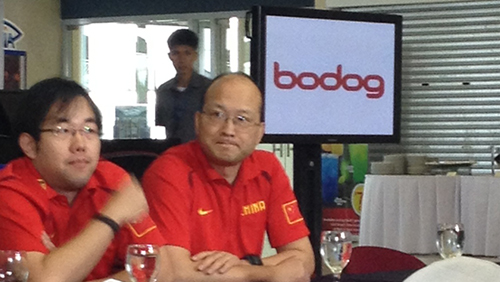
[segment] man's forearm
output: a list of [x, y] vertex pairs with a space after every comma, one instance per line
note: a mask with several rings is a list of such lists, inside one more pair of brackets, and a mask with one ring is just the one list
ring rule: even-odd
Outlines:
[[162, 260], [162, 268], [165, 264], [171, 267], [171, 280], [157, 280], [160, 282], [215, 282], [247, 282], [260, 281], [279, 282], [308, 281], [310, 274], [307, 269], [303, 264], [302, 260], [292, 257], [283, 259], [284, 255], [282, 257], [282, 261], [276, 265], [268, 265], [261, 266], [251, 265], [244, 263], [234, 266], [222, 274], [218, 272], [211, 274], [207, 274], [197, 269], [198, 263], [191, 260], [189, 251], [183, 248], [174, 246], [165, 246], [167, 249], [167, 258]]
[[42, 281], [59, 282], [82, 281], [92, 270], [99, 261], [113, 238], [114, 234], [110, 227], [100, 221], [92, 220], [84, 230], [80, 234], [64, 245], [54, 250], [50, 253], [46, 255], [40, 253], [32, 252], [28, 252], [28, 266], [30, 270], [29, 281], [34, 282]]
[[207, 275], [199, 271], [194, 270], [176, 274], [175, 277], [174, 282], [295, 282], [306, 282], [310, 280], [310, 274], [305, 271], [300, 260], [294, 258], [290, 258], [277, 265], [271, 266], [240, 265], [232, 268], [224, 274], [215, 273], [210, 275]]
[[129, 274], [125, 271], [121, 271], [108, 277], [96, 280], [88, 281], [89, 282], [108, 282], [115, 281], [126, 282], [130, 282], [132, 281], [130, 278]]
[[294, 242], [288, 244], [284, 246], [277, 249], [277, 254], [263, 259], [263, 265], [278, 265], [289, 259], [293, 258], [298, 260], [302, 263], [295, 267], [302, 267], [304, 271], [310, 275], [313, 273], [315, 266], [315, 262], [313, 252], [308, 238], [304, 237]]

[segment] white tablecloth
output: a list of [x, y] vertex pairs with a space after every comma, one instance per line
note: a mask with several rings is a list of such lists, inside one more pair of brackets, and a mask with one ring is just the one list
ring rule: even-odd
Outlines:
[[416, 254], [437, 253], [436, 243], [437, 222], [458, 222], [460, 217], [459, 201], [460, 197], [460, 177], [438, 176], [400, 176], [378, 175], [367, 175], [365, 182], [362, 205], [359, 244], [386, 247], [396, 249], [404, 252]]
[[461, 179], [461, 220], [464, 225], [465, 233], [465, 240], [464, 253], [475, 255], [500, 256], [500, 178], [496, 177], [478, 176], [463, 176]]
[[500, 266], [490, 261], [476, 258], [466, 257], [457, 258], [442, 260], [435, 262], [417, 271], [407, 278], [404, 282], [419, 282], [423, 281], [428, 282], [491, 282], [500, 280]]

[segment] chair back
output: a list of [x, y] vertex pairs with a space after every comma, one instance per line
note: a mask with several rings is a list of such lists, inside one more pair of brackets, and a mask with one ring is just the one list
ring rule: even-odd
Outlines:
[[134, 174], [140, 181], [145, 171], [149, 166], [158, 156], [158, 154], [153, 152], [136, 150], [131, 151], [121, 151], [105, 153], [102, 154], [102, 157], [118, 165], [127, 171]]
[[120, 166], [126, 170], [135, 174], [135, 175], [140, 181], [145, 171], [154, 160], [162, 153], [168, 149], [181, 143], [176, 139], [172, 138], [164, 140], [148, 139], [125, 139], [101, 140], [101, 156], [106, 159]]
[[401, 282], [418, 270], [426, 266], [425, 264], [413, 255], [405, 253], [392, 249], [380, 247], [368, 246], [360, 246], [352, 249], [352, 254], [349, 262], [343, 270], [341, 277], [341, 281], [352, 282]]

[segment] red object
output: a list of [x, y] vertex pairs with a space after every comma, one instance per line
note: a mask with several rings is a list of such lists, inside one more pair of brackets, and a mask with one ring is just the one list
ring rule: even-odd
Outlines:
[[300, 221], [303, 221], [303, 218], [301, 214], [299, 209], [297, 200], [293, 200], [293, 201], [286, 203], [282, 205], [285, 215], [289, 224], [293, 224]]
[[215, 169], [210, 166], [197, 140], [171, 148], [157, 158], [143, 176], [143, 187], [149, 202], [151, 215], [169, 244], [182, 247], [194, 254], [208, 250], [216, 250], [229, 252], [239, 257], [249, 254], [261, 254], [264, 234], [267, 228], [271, 245], [277, 247], [285, 245], [296, 240], [307, 236], [309, 232], [295, 202], [295, 197], [283, 167], [272, 153], [261, 151], [256, 151], [243, 161], [234, 185], [229, 184]]
[[137, 281], [138, 282], [148, 282], [148, 281], [147, 277], [145, 273], [140, 267], [134, 266], [132, 270], [132, 274]]
[[364, 274], [380, 272], [402, 271], [409, 270], [417, 270], [426, 266], [425, 264], [413, 255], [405, 253], [392, 249], [380, 247], [364, 246], [361, 246], [353, 248], [350, 260], [346, 267], [343, 270], [342, 274]]
[[[0, 249], [8, 249], [34, 251], [45, 253], [49, 252], [42, 243], [41, 238], [42, 231], [47, 232], [56, 247], [60, 246], [75, 237], [101, 209], [109, 199], [112, 192], [117, 190], [118, 184], [129, 175], [122, 169], [108, 161], [101, 160], [87, 185], [81, 190], [71, 206], [69, 206], [66, 197], [57, 193], [42, 179], [28, 158], [24, 157], [10, 162], [0, 173]], [[123, 268], [127, 245], [137, 243], [147, 243], [163, 245], [164, 240], [150, 217], [147, 217], [144, 221], [136, 225], [129, 225], [122, 227], [104, 254], [100, 261], [87, 278], [87, 280], [91, 280], [103, 278]]]
[[350, 232], [351, 234], [358, 235], [359, 231], [360, 217], [355, 213], [354, 209], [350, 208], [335, 207], [333, 208], [327, 207], [323, 207], [323, 213], [322, 230], [345, 230]]

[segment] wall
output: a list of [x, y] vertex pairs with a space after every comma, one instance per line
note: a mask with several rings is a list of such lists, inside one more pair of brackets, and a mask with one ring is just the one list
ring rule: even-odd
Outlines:
[[16, 49], [27, 51], [27, 85], [28, 87], [41, 80], [47, 78], [61, 75], [61, 57], [62, 35], [59, 0], [6, 0], [4, 3], [4, 17], [17, 25], [24, 33], [24, 37], [16, 44]]
[[248, 10], [254, 5], [284, 6], [297, 7], [310, 7], [314, 6], [314, 0], [129, 0], [125, 1], [121, 0], [87, 0], [83, 1], [67, 0], [61, 0], [62, 19], [94, 18], [128, 16], [137, 16], [167, 14], [219, 12], [226, 11], [243, 11]]

